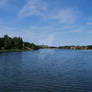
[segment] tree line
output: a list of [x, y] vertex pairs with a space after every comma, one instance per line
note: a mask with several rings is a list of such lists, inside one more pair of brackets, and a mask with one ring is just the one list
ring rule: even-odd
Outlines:
[[42, 46], [44, 45], [40, 45], [38, 46], [33, 43], [26, 42], [25, 43], [21, 37], [14, 37], [12, 38], [7, 35], [4, 35], [4, 37], [1, 37], [0, 40], [0, 50], [36, 50], [42, 48], [51, 48], [64, 49], [92, 49], [92, 45], [84, 46], [66, 46], [54, 47], [50, 47], [46, 45]]
[[12, 38], [7, 35], [4, 35], [4, 37], [1, 37], [0, 40], [0, 50], [6, 49], [4, 50], [15, 49], [34, 49], [34, 50], [39, 48], [39, 47], [32, 43], [24, 42], [22, 38], [20, 37], [16, 37]]

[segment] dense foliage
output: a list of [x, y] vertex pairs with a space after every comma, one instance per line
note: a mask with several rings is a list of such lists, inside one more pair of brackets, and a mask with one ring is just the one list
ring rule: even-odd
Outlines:
[[39, 47], [32, 43], [33, 44], [31, 44], [27, 42], [23, 42], [22, 38], [20, 37], [16, 37], [12, 38], [7, 35], [3, 36], [5, 37], [0, 38], [0, 49], [3, 50], [16, 49], [39, 49], [37, 48]]
[[89, 49], [92, 49], [92, 45], [90, 45], [86, 47]]

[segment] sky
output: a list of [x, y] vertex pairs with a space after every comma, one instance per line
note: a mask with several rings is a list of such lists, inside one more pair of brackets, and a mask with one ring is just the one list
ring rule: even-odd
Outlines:
[[37, 44], [38, 45], [60, 46], [71, 45], [92, 45], [92, 0], [0, 0], [0, 37], [5, 36], [3, 35], [7, 34], [12, 37], [17, 36], [18, 36], [22, 37], [24, 41], [28, 41], [28, 42]]

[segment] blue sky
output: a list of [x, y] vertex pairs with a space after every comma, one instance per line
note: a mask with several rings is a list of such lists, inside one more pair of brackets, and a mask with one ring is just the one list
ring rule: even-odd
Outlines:
[[24, 41], [33, 42], [36, 44], [39, 44], [44, 45], [42, 44], [58, 46], [63, 45], [88, 45], [92, 44], [92, 0], [0, 0], [0, 36], [4, 36], [2, 35], [7, 34], [12, 37], [17, 36], [22, 36]]

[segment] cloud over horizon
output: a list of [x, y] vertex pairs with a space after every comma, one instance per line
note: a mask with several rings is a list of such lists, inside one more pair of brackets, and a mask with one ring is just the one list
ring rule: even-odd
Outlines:
[[57, 11], [51, 10], [49, 10], [49, 4], [46, 3], [45, 0], [44, 1], [42, 0], [29, 0], [27, 3], [19, 13], [18, 16], [21, 17], [25, 17], [23, 18], [34, 16], [40, 16], [44, 19], [49, 20], [55, 20], [59, 22], [59, 23], [66, 24], [75, 24], [78, 18], [79, 16], [80, 18], [80, 12], [74, 9], [70, 8], [59, 9], [59, 11], [57, 8]]
[[[92, 30], [92, 26], [91, 28], [92, 22], [92, 15], [90, 11], [90, 7], [82, 0], [81, 1], [79, 0], [78, 1], [70, 0], [70, 2], [67, 2], [67, 0], [19, 0], [0, 0], [0, 36], [7, 34], [11, 36], [22, 36], [25, 41], [34, 42], [37, 44], [44, 44], [42, 43], [49, 45], [62, 45], [63, 42], [63, 45], [77, 44], [81, 45], [82, 41], [86, 38], [88, 42], [87, 43], [85, 42], [86, 44], [91, 44], [91, 39], [90, 41], [91, 35], [91, 34], [89, 35], [90, 30]], [[7, 4], [9, 4], [8, 5], [7, 9], [3, 9], [5, 8]], [[88, 2], [92, 3], [92, 2], [91, 2], [88, 0]], [[86, 6], [87, 8], [89, 10], [86, 10]], [[77, 40], [78, 38], [78, 42]]]

